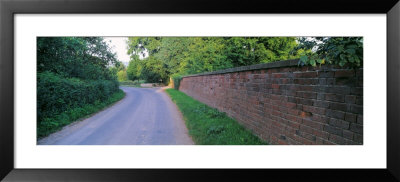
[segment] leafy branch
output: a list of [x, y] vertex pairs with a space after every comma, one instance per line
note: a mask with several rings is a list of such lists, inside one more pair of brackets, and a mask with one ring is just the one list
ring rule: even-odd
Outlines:
[[306, 51], [300, 56], [299, 65], [308, 65], [315, 66], [318, 64], [320, 65], [325, 63], [338, 65], [342, 67], [346, 66], [354, 68], [357, 67], [361, 67], [363, 63], [363, 37], [318, 37], [312, 38], [308, 37], [306, 38], [300, 38], [299, 41], [300, 43], [297, 49], [308, 49], [312, 51]]

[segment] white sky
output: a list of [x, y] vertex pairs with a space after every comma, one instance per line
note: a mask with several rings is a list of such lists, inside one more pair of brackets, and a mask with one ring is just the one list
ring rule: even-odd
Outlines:
[[128, 38], [126, 37], [104, 37], [104, 39], [111, 48], [113, 52], [115, 52], [119, 61], [123, 62], [123, 64], [127, 66], [129, 62], [130, 58], [130, 57], [127, 53], [127, 44], [126, 42]]

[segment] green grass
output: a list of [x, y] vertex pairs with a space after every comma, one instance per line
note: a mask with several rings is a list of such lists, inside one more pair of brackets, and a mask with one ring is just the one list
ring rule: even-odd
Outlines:
[[196, 144], [207, 145], [258, 145], [267, 144], [242, 126], [236, 121], [225, 114], [198, 101], [177, 90], [173, 89], [166, 89], [166, 91], [172, 99], [177, 105], [179, 109], [182, 113], [186, 122], [187, 127], [192, 138]]
[[106, 100], [102, 102], [98, 100], [93, 104], [88, 104], [82, 107], [68, 109], [68, 110], [60, 114], [47, 118], [43, 119], [37, 128], [37, 139], [39, 139], [49, 135], [50, 134], [59, 130], [63, 127], [79, 119], [85, 118], [115, 103], [125, 97], [125, 93], [120, 89]]

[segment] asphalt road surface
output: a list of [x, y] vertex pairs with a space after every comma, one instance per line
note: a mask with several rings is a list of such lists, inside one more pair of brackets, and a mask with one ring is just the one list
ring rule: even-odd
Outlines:
[[60, 131], [52, 134], [38, 141], [38, 145], [178, 145], [193, 144], [181, 115], [176, 106], [162, 88], [146, 88], [120, 87], [126, 94], [125, 98], [118, 102], [114, 105], [84, 120], [76, 122], [65, 127]]

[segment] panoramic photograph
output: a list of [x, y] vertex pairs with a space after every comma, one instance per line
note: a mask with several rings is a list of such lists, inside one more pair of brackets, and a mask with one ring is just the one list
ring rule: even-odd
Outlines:
[[37, 118], [36, 137], [37, 145], [363, 145], [363, 37], [36, 37], [37, 66], [36, 71]]

